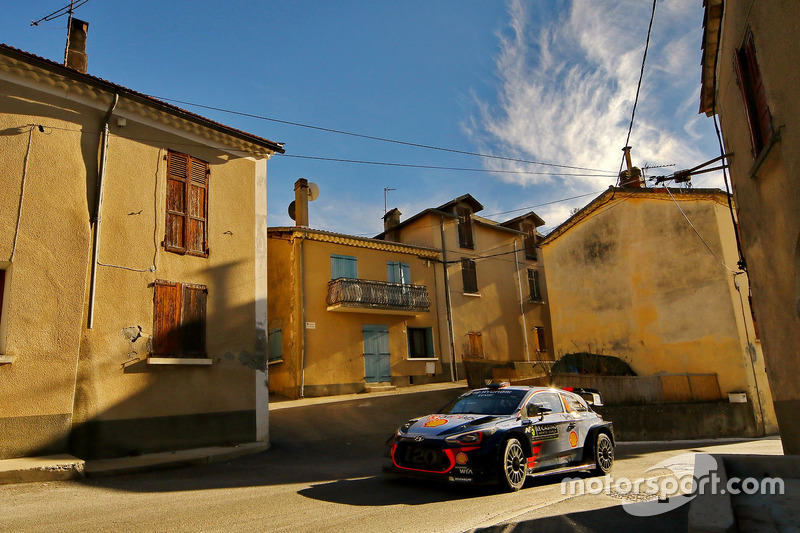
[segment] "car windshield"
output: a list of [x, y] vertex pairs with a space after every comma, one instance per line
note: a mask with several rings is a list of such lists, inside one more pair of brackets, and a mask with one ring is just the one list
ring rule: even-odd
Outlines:
[[510, 415], [516, 411], [527, 393], [527, 390], [509, 389], [501, 389], [499, 390], [480, 390], [458, 398], [451, 402], [438, 412], [442, 414], [474, 414], [497, 415]]

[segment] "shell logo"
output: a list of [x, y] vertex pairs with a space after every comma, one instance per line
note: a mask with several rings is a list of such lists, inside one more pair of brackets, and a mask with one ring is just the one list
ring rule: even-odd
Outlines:
[[460, 452], [456, 455], [455, 459], [456, 463], [460, 465], [466, 464], [468, 461], [468, 457], [465, 453], [461, 452]]
[[428, 421], [422, 427], [429, 427], [433, 428], [441, 426], [447, 424], [448, 420], [444, 418], [436, 417], [429, 417]]
[[571, 447], [575, 448], [578, 444], [578, 436], [576, 432], [572, 431], [569, 436], [569, 440]]

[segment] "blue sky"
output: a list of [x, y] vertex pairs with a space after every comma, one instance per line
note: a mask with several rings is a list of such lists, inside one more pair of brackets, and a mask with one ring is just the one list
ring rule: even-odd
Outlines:
[[[309, 206], [311, 227], [370, 236], [382, 231], [385, 186], [390, 188], [388, 206], [400, 208], [404, 218], [469, 192], [486, 207], [482, 214], [500, 220], [512, 218], [531, 206], [546, 221], [545, 232], [616, 181], [631, 114], [652, 5], [645, 0], [520, 0], [371, 2], [362, 0], [254, 2], [226, 1], [89, 0], [75, 15], [88, 23], [89, 73], [156, 97], [222, 108], [271, 118], [412, 143], [524, 160], [595, 169], [591, 172], [467, 155], [365, 139], [177, 104], [221, 122], [285, 144], [287, 155], [473, 169], [461, 171], [355, 164], [275, 155], [268, 164], [269, 225], [291, 225], [286, 209], [293, 196], [293, 182], [301, 176], [320, 185], [320, 197]], [[699, 113], [700, 45], [703, 13], [701, 0], [659, 0], [632, 137], [634, 165], [677, 165], [649, 171], [652, 176], [694, 166], [720, 155], [712, 121]], [[0, 26], [0, 42], [58, 61], [63, 59], [66, 17], [32, 27], [29, 23], [69, 3], [65, 0], [6, 0]], [[722, 187], [721, 175], [707, 174], [695, 178], [694, 187]], [[580, 195], [589, 195], [569, 201], [549, 203]]]

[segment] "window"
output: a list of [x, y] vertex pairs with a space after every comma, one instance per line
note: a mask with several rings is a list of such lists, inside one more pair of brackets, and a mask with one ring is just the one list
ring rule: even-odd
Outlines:
[[387, 280], [391, 283], [395, 283], [410, 284], [410, 267], [408, 264], [399, 262], [387, 262]]
[[474, 249], [474, 243], [471, 216], [471, 211], [467, 208], [460, 207], [456, 209], [456, 213], [458, 216], [458, 227], [459, 245], [463, 248]]
[[567, 411], [570, 412], [576, 411], [577, 412], [584, 412], [588, 411], [588, 407], [584, 404], [582, 400], [575, 396], [567, 394], [562, 394], [562, 398], [564, 402], [567, 407]]
[[479, 358], [484, 356], [482, 340], [482, 333], [478, 332], [468, 332], [468, 349], [469, 351], [468, 356], [473, 357], [477, 357]]
[[208, 253], [207, 234], [208, 188], [209, 164], [185, 154], [169, 151], [167, 159], [166, 233], [164, 243], [165, 249], [172, 252], [207, 257]]
[[415, 328], [407, 327], [409, 350], [409, 358], [435, 358], [434, 352], [432, 328]]
[[533, 404], [549, 409], [551, 413], [560, 413], [564, 411], [560, 398], [558, 393], [543, 392], [541, 393], [536, 393], [529, 402], [529, 404]]
[[525, 257], [529, 260], [538, 260], [537, 245], [537, 238], [535, 226], [529, 223], [522, 224], [522, 230], [527, 234], [524, 238]]
[[175, 357], [206, 357], [206, 309], [207, 291], [206, 286], [157, 280], [155, 281], [154, 302], [153, 355], [169, 355]]
[[463, 292], [468, 293], [478, 293], [478, 289], [476, 267], [475, 261], [471, 259], [461, 258], [462, 274]]
[[333, 280], [343, 278], [357, 279], [357, 257], [337, 255], [331, 254], [331, 279]]
[[281, 361], [282, 359], [282, 328], [277, 328], [268, 332], [268, 362]]
[[546, 338], [545, 331], [544, 327], [536, 326], [535, 325], [534, 329], [537, 342], [537, 351], [543, 352], [547, 351], [547, 343]]
[[773, 134], [771, 114], [767, 102], [765, 89], [757, 61], [753, 33], [748, 31], [742, 48], [737, 51], [735, 61], [739, 85], [746, 112], [749, 125], [752, 146], [756, 157], [771, 139]]
[[527, 269], [528, 277], [530, 299], [531, 301], [542, 302], [542, 297], [539, 282], [539, 275], [537, 270], [533, 269]]

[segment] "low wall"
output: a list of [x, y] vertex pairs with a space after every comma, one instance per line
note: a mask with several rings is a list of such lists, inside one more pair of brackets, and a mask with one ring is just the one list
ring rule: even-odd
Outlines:
[[641, 441], [684, 440], [720, 438], [755, 437], [760, 435], [750, 403], [730, 403], [719, 402], [671, 403], [647, 405], [606, 405], [594, 409], [606, 419], [613, 422], [615, 438], [620, 441]]

